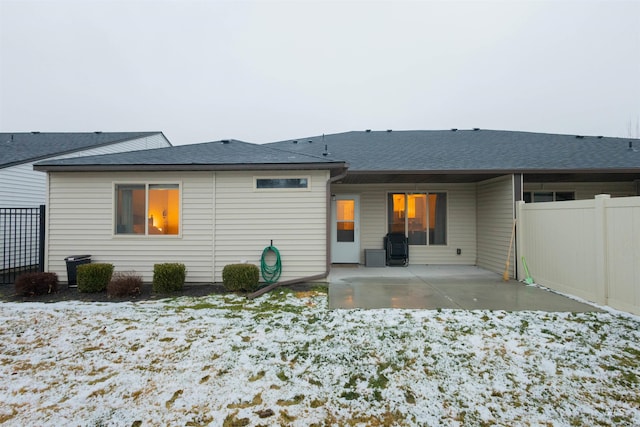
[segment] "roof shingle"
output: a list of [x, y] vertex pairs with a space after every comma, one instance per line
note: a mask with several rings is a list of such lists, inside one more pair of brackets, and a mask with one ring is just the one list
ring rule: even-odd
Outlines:
[[[327, 148], [329, 158], [344, 160], [349, 163], [349, 170], [353, 172], [400, 171], [484, 171], [581, 170], [598, 169], [619, 170], [640, 169], [640, 140], [631, 140], [627, 138], [590, 137], [522, 132], [485, 130], [441, 130], [437, 131], [357, 131], [270, 143], [268, 146], [305, 154], [321, 155]], [[637, 148], [629, 149], [629, 141]]]
[[311, 154], [290, 152], [271, 147], [234, 140], [224, 140], [211, 142], [129, 152], [55, 160], [47, 160], [40, 162], [35, 165], [36, 170], [44, 170], [70, 168], [100, 168], [114, 170], [119, 168], [128, 170], [133, 167], [143, 168], [148, 170], [154, 168], [180, 170], [235, 168], [245, 166], [265, 166], [265, 165], [294, 167], [315, 164], [324, 165], [328, 168], [335, 164], [343, 165], [342, 161], [327, 158], [321, 155], [316, 156]]
[[0, 168], [6, 167], [89, 149], [152, 135], [160, 133], [161, 132], [106, 132], [72, 133], [29, 132], [31, 133], [0, 133]]

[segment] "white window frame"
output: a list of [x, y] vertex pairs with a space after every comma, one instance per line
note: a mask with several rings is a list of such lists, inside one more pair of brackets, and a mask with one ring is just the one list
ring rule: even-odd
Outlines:
[[535, 201], [535, 194], [538, 193], [540, 194], [545, 193], [552, 193], [552, 199], [554, 199], [550, 202], [556, 202], [557, 193], [572, 193], [574, 198], [573, 200], [576, 200], [576, 191], [574, 190], [542, 190], [538, 189], [540, 190], [527, 190], [523, 191], [523, 200], [526, 193], [531, 193], [531, 202], [529, 203], [547, 203], [545, 202]]
[[[156, 239], [173, 239], [182, 238], [183, 228], [183, 186], [182, 181], [178, 180], [164, 181], [149, 181], [127, 180], [121, 181], [112, 181], [112, 225], [111, 230], [113, 238], [122, 239], [145, 239], [149, 238]], [[148, 221], [144, 220], [145, 226], [145, 234], [123, 233], [117, 233], [117, 195], [116, 190], [118, 185], [144, 185], [145, 189], [145, 218], [148, 218], [149, 202], [149, 189], [150, 185], [178, 185], [179, 218], [178, 223], [179, 230], [178, 234], [149, 234], [148, 229]]]

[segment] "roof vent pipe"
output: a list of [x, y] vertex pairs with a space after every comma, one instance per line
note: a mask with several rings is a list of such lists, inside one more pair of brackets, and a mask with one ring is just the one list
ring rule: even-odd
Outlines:
[[324, 156], [330, 155], [329, 154], [328, 149], [328, 145], [325, 144], [325, 151], [321, 154]]
[[455, 131], [454, 132], [458, 130], [457, 128], [451, 128], [451, 131]]
[[387, 132], [392, 132], [392, 129], [387, 129]]
[[472, 129], [474, 130], [472, 131], [478, 131], [481, 129], [476, 127]]
[[634, 151], [633, 146], [633, 141], [629, 141], [628, 144], [628, 150], [630, 151]]
[[365, 132], [370, 133], [371, 131], [371, 129], [366, 129]]

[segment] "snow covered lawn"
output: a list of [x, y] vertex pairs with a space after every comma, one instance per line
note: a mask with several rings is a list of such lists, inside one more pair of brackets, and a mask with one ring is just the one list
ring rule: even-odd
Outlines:
[[216, 296], [119, 303], [0, 303], [0, 425], [92, 425], [143, 426], [154, 425], [211, 426], [272, 425], [473, 425], [640, 425], [640, 322], [637, 317], [606, 313], [563, 313], [439, 310], [327, 310], [327, 294], [278, 291], [253, 301], [237, 296]]

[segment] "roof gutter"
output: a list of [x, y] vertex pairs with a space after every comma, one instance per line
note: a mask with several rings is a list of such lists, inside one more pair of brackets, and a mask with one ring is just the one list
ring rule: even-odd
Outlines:
[[136, 171], [225, 171], [268, 170], [312, 170], [338, 168], [345, 168], [345, 162], [326, 162], [324, 163], [278, 163], [270, 164], [266, 163], [256, 164], [194, 164], [140, 165], [58, 165], [39, 164], [34, 165], [34, 170], [46, 172], [95, 172]]
[[586, 168], [580, 169], [466, 169], [454, 170], [456, 169], [428, 170], [350, 170], [348, 175], [438, 175], [447, 174], [451, 175], [458, 174], [511, 174], [515, 173], [532, 174], [549, 174], [553, 173], [572, 174], [597, 173], [640, 173], [640, 167], [637, 168], [627, 167], [621, 168], [596, 168], [590, 169]]
[[266, 293], [278, 287], [320, 280], [324, 279], [329, 275], [331, 268], [331, 184], [344, 178], [347, 174], [348, 168], [344, 167], [341, 173], [328, 179], [326, 185], [326, 256], [325, 271], [319, 274], [305, 277], [278, 282], [271, 284], [256, 291], [246, 296], [249, 299], [253, 299]]

